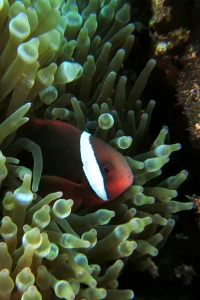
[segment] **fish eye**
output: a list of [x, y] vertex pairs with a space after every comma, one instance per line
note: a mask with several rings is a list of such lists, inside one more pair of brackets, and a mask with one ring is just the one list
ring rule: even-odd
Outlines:
[[114, 172], [114, 169], [111, 163], [107, 162], [104, 161], [101, 166], [101, 168], [100, 166], [102, 174], [106, 177], [110, 177], [113, 176]]
[[110, 170], [105, 166], [103, 166], [103, 171], [108, 174], [109, 172], [110, 174]]

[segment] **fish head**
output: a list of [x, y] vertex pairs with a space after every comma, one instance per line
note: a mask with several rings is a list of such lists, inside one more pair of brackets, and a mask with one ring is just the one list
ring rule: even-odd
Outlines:
[[133, 174], [126, 160], [123, 155], [108, 145], [107, 146], [103, 153], [98, 153], [97, 156], [97, 160], [98, 160], [101, 172], [104, 179], [104, 184], [106, 189], [108, 200], [111, 200], [117, 197], [133, 183]]
[[93, 202], [88, 205], [94, 205], [109, 201], [117, 197], [132, 184], [133, 180], [133, 175], [131, 170], [128, 164], [123, 155], [101, 140], [91, 135], [84, 131], [81, 136], [80, 143], [81, 158], [83, 165], [83, 170], [89, 184], [91, 188], [96, 195], [96, 198], [93, 198]]

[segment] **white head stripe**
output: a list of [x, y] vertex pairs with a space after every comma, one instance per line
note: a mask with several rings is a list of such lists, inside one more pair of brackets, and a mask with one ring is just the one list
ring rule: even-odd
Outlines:
[[104, 200], [108, 200], [107, 194], [105, 189], [103, 177], [100, 170], [98, 163], [96, 159], [94, 151], [90, 142], [90, 134], [84, 131], [81, 135], [80, 140], [80, 150], [81, 158], [83, 165], [83, 170], [88, 181], [91, 187], [98, 197]]

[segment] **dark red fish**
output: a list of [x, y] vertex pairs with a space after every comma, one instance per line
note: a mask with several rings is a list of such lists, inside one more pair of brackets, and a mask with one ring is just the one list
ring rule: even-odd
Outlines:
[[[43, 120], [31, 118], [25, 125], [20, 128], [17, 137], [25, 137], [30, 139], [36, 143], [41, 147], [43, 158], [43, 168], [42, 177], [38, 193], [43, 196], [49, 193], [59, 191], [63, 191], [63, 197], [67, 199], [71, 198], [75, 202], [73, 209], [77, 209], [81, 204], [89, 206], [100, 204], [115, 198], [131, 185], [133, 181], [133, 174], [124, 157], [110, 146], [99, 139], [64, 122], [56, 120]], [[30, 167], [28, 162], [24, 155], [20, 159], [20, 164]]]

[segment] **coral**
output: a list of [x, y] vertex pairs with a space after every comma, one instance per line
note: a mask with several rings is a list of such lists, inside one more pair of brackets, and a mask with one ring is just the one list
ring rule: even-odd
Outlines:
[[192, 144], [195, 148], [199, 148], [200, 146], [200, 104], [199, 69], [200, 62], [199, 55], [199, 44], [197, 43], [188, 45], [182, 59], [183, 68], [180, 74], [177, 84], [177, 89], [178, 93], [177, 96], [179, 103], [183, 105], [183, 112], [186, 116], [188, 120], [188, 129], [190, 133], [190, 136]]
[[185, 285], [190, 285], [191, 283], [191, 281], [192, 277], [197, 275], [194, 270], [192, 266], [188, 266], [183, 264], [181, 265], [176, 267], [174, 271], [175, 271], [176, 278], [177, 277], [179, 278], [182, 277], [185, 279], [183, 281]]
[[[66, 2], [60, 0], [12, 1], [3, 0], [0, 9], [0, 54], [0, 114], [1, 120], [0, 131], [1, 155], [0, 153], [1, 194], [3, 209], [0, 250], [0, 291], [1, 299], [88, 299], [133, 299], [132, 290], [119, 290], [117, 279], [127, 261], [140, 268], [140, 264], [150, 256], [155, 256], [166, 241], [175, 223], [172, 214], [178, 211], [191, 209], [193, 204], [174, 201], [179, 185], [187, 178], [187, 172], [183, 171], [176, 175], [164, 180], [160, 179], [161, 169], [168, 161], [171, 153], [180, 149], [180, 144], [166, 144], [168, 129], [164, 126], [150, 147], [147, 140], [150, 121], [155, 101], [150, 101], [145, 109], [139, 99], [156, 61], [150, 60], [137, 80], [128, 97], [125, 92], [126, 77], [122, 76], [116, 84], [115, 78], [132, 47], [134, 39], [132, 32], [135, 26], [129, 22], [131, 6], [123, 1], [99, 1], [91, 0], [88, 5], [83, 1], [70, 0]], [[42, 199], [37, 192], [41, 174], [41, 154], [39, 146], [26, 139], [13, 141], [16, 130], [28, 120], [25, 113], [46, 119], [62, 119], [99, 137], [120, 151], [126, 158], [134, 174], [134, 183], [119, 197], [104, 205], [82, 209], [72, 214], [73, 199], [62, 199], [62, 192], [57, 191]], [[20, 166], [15, 154], [22, 148], [32, 152], [34, 160], [33, 170]]]
[[[152, 45], [154, 49], [154, 53], [156, 56], [160, 55], [164, 55], [172, 49], [177, 46], [186, 42], [189, 38], [190, 32], [187, 28], [180, 27], [175, 29], [172, 26], [173, 23], [172, 12], [171, 12], [174, 2], [170, 7], [166, 0], [151, 0], [151, 8], [153, 15], [149, 22], [149, 26], [152, 32], [149, 33], [152, 38]], [[163, 35], [159, 33], [160, 30], [163, 31]], [[161, 22], [161, 28], [158, 28]], [[167, 26], [170, 22], [171, 24]], [[168, 29], [171, 28], [171, 30]]]

